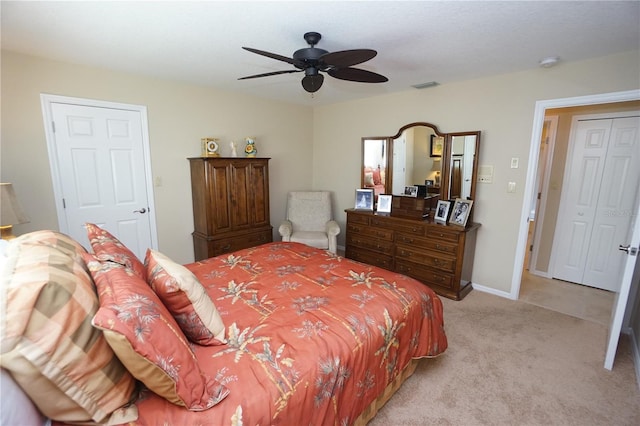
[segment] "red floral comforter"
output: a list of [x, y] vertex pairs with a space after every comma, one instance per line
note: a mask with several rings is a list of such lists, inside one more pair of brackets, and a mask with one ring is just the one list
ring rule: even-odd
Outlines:
[[296, 243], [272, 243], [186, 265], [202, 282], [221, 314], [227, 328], [228, 344], [223, 346], [193, 346], [202, 369], [230, 389], [230, 394], [221, 403], [204, 412], [191, 412], [170, 403], [150, 392], [138, 403], [139, 417], [137, 424], [150, 425], [350, 425], [413, 358], [437, 356], [447, 348], [447, 340], [444, 332], [442, 302], [428, 287], [408, 277], [368, 265], [356, 262]]

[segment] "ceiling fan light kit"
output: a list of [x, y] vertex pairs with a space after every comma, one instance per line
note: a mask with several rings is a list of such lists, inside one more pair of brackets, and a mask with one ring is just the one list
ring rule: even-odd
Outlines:
[[324, 81], [324, 76], [319, 72], [325, 72], [332, 77], [343, 80], [368, 83], [380, 83], [388, 81], [386, 77], [376, 73], [353, 67], [352, 66], [368, 61], [377, 55], [377, 51], [370, 49], [359, 49], [331, 52], [315, 47], [322, 37], [320, 33], [314, 32], [308, 32], [304, 34], [304, 38], [310, 47], [300, 49], [295, 51], [292, 58], [269, 52], [247, 47], [242, 47], [247, 51], [292, 64], [297, 69], [271, 72], [243, 77], [238, 80], [257, 78], [304, 71], [305, 75], [301, 82], [305, 91], [313, 93], [319, 90]]

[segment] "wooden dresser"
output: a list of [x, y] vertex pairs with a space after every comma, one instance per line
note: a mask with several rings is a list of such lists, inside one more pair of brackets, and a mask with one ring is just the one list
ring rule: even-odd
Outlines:
[[195, 260], [197, 261], [229, 252], [258, 245], [272, 241], [272, 227], [270, 223], [269, 204], [269, 193], [268, 158], [237, 158], [204, 157], [190, 159], [194, 228], [193, 236]]
[[381, 215], [371, 212], [347, 209], [346, 257], [407, 275], [417, 279], [430, 287], [440, 295], [456, 300], [461, 300], [472, 290], [471, 279], [477, 231], [481, 224], [473, 223], [464, 228], [437, 223], [427, 220], [412, 219]]

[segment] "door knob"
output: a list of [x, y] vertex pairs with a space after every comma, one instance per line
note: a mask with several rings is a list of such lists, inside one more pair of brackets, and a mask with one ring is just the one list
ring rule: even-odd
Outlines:
[[638, 253], [638, 248], [634, 247], [632, 247], [629, 245], [619, 245], [619, 250], [622, 251], [626, 252], [626, 253], [631, 255], [634, 256]]
[[146, 213], [147, 209], [146, 211], [146, 208], [143, 207], [143, 208], [139, 210], [135, 210], [132, 212], [136, 213], [140, 213], [142, 214]]

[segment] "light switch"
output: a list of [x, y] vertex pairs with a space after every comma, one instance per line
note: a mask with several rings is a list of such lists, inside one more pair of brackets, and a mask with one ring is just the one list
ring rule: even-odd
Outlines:
[[508, 188], [507, 192], [510, 193], [515, 193], [516, 191], [516, 182], [508, 182]]
[[511, 160], [511, 168], [513, 169], [517, 169], [519, 166], [519, 158], [517, 157], [513, 157]]

